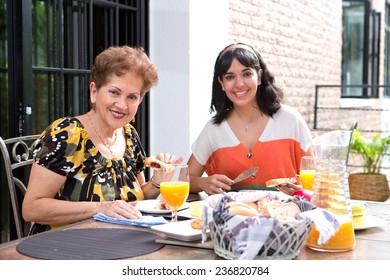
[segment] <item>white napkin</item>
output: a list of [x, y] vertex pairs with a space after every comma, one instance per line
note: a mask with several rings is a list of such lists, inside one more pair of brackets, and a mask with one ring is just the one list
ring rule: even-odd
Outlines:
[[155, 217], [153, 216], [142, 216], [141, 218], [137, 219], [115, 218], [113, 218], [101, 213], [99, 213], [95, 215], [94, 214], [93, 218], [98, 221], [117, 224], [131, 226], [137, 226], [149, 228], [155, 225], [165, 224], [168, 223], [162, 216]]
[[334, 235], [335, 235], [341, 225], [339, 220], [330, 212], [320, 208], [316, 208], [316, 209], [304, 212], [298, 213], [296, 217], [298, 219], [303, 219], [306, 217], [313, 221], [315, 226], [319, 233], [319, 237], [317, 243], [320, 245], [325, 243]]

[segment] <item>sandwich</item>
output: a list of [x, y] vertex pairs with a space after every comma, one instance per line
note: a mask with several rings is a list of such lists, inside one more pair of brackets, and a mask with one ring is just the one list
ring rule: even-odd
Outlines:
[[266, 186], [269, 187], [274, 187], [280, 185], [285, 185], [289, 183], [297, 183], [297, 179], [295, 177], [291, 177], [289, 178], [279, 178], [273, 179], [266, 181]]
[[146, 157], [144, 161], [145, 166], [150, 167], [155, 169], [159, 169], [170, 172], [174, 170], [175, 168], [173, 164], [169, 164], [159, 160], [152, 156], [148, 157]]

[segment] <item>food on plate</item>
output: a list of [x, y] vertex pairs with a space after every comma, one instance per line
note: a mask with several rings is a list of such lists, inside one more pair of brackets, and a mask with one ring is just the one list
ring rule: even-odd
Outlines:
[[226, 203], [226, 207], [228, 207], [229, 214], [233, 215], [252, 216], [259, 216], [259, 212], [257, 210], [246, 203], [237, 201], [231, 201], [233, 202], [228, 202]]
[[292, 196], [297, 196], [303, 200], [309, 201], [310, 203], [312, 195], [312, 191], [304, 189], [298, 189], [294, 191], [291, 195]]
[[366, 223], [365, 215], [366, 213], [366, 205], [362, 202], [355, 202], [351, 204], [353, 220], [353, 223], [354, 227], [360, 227], [365, 225]]
[[156, 205], [156, 209], [161, 210], [168, 210], [170, 209], [167, 203], [165, 203], [167, 202], [163, 200], [159, 200]]
[[194, 229], [202, 229], [202, 220], [200, 219], [196, 219], [191, 222], [191, 227]]
[[199, 218], [203, 217], [202, 216], [203, 208], [204, 201], [194, 201], [189, 203], [189, 214], [194, 217]]
[[266, 186], [269, 187], [274, 187], [280, 185], [291, 183], [296, 183], [297, 181], [298, 180], [294, 177], [289, 177], [291, 178], [279, 178], [273, 179], [266, 181]]
[[159, 160], [152, 156], [148, 157], [146, 157], [144, 162], [145, 166], [150, 167], [156, 169], [163, 169], [167, 171], [172, 171], [175, 169], [173, 164], [169, 164]]

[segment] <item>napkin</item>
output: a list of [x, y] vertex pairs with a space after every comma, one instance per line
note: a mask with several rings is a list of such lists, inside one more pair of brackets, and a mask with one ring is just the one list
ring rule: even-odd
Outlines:
[[316, 208], [316, 209], [304, 212], [297, 214], [296, 219], [303, 219], [304, 217], [308, 218], [313, 221], [314, 224], [319, 233], [319, 237], [317, 241], [319, 245], [326, 243], [333, 235], [335, 235], [341, 225], [339, 220], [330, 212], [326, 210], [320, 208]]
[[137, 219], [115, 218], [104, 215], [106, 214], [99, 213], [95, 215], [94, 214], [93, 218], [98, 221], [117, 224], [131, 226], [137, 226], [149, 228], [155, 225], [165, 224], [168, 223], [162, 216], [155, 217], [153, 216], [142, 216], [141, 218]]

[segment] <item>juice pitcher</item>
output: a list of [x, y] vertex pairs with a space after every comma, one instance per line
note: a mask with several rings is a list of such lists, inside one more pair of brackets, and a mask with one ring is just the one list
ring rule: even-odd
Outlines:
[[316, 165], [315, 178], [313, 188], [313, 195], [311, 201], [316, 206], [332, 212], [338, 219], [341, 225], [336, 234], [323, 244], [318, 244], [319, 234], [314, 225], [311, 233], [308, 238], [306, 244], [311, 249], [323, 251], [337, 252], [350, 250], [355, 247], [355, 237], [352, 219], [352, 212], [350, 204], [350, 198], [348, 182], [347, 161], [352, 130], [339, 130], [326, 133], [316, 138], [313, 142], [314, 153], [316, 158]]

